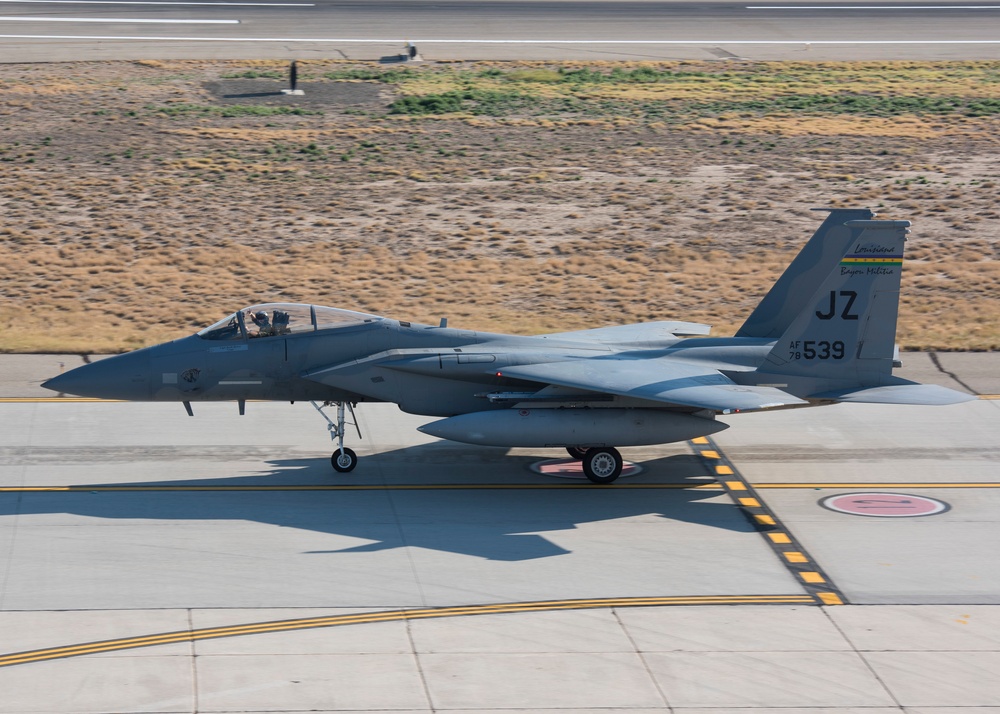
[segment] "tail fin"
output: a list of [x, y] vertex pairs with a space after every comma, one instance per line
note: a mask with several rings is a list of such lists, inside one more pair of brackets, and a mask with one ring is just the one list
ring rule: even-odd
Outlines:
[[836, 209], [812, 209], [830, 211], [827, 217], [737, 332], [736, 337], [777, 338], [785, 332], [797, 315], [801, 307], [813, 296], [816, 286], [822, 282], [837, 265], [852, 243], [857, 240], [864, 229], [860, 227], [849, 227], [844, 224], [849, 221], [873, 219], [875, 214], [868, 209]]
[[904, 244], [910, 223], [906, 221], [876, 220], [855, 220], [844, 223], [847, 228], [862, 231], [809, 300], [798, 304], [804, 306], [775, 344], [759, 371], [825, 380], [846, 380], [855, 385], [870, 386], [885, 384], [892, 371]]

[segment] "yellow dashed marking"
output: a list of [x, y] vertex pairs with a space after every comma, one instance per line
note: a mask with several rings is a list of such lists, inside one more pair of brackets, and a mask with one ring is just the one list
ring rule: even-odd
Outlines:
[[698, 437], [691, 440], [691, 443], [699, 445], [704, 445], [709, 443], [707, 437]]
[[[776, 515], [767, 512], [768, 508], [755, 489], [760, 488], [810, 488], [821, 491], [825, 484], [790, 483], [772, 484], [750, 484], [726, 457], [724, 451], [711, 439], [706, 436], [707, 449], [693, 448], [704, 459], [703, 464], [709, 473], [714, 472], [718, 483], [725, 487], [736, 505], [747, 510], [747, 514], [757, 526], [756, 530], [767, 537], [774, 553], [800, 581], [807, 591], [811, 592], [815, 604], [830, 605], [844, 604], [844, 598], [820, 570], [799, 570], [804, 567], [819, 568], [817, 564], [811, 563], [811, 558], [779, 521]], [[821, 588], [825, 588], [824, 592], [818, 592]]]

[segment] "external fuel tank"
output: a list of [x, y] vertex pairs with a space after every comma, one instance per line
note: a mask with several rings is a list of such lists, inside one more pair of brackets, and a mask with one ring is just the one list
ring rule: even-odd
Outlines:
[[592, 408], [542, 408], [538, 409], [509, 409], [468, 413], [433, 422], [418, 428], [424, 433], [441, 438], [471, 444], [514, 447], [607, 446], [633, 446], [675, 442], [715, 433], [727, 428], [727, 424], [709, 418], [688, 414], [650, 409]]

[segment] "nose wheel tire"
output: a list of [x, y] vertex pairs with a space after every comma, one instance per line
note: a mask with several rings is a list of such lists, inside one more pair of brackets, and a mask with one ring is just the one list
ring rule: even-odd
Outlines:
[[588, 449], [584, 447], [568, 446], [566, 450], [570, 457], [577, 460], [582, 460], [586, 454]]
[[331, 463], [335, 471], [343, 473], [352, 471], [357, 466], [358, 458], [354, 451], [346, 447], [340, 450], [334, 452], [331, 457]]
[[591, 482], [598, 484], [609, 484], [615, 481], [621, 474], [623, 467], [623, 460], [620, 454], [616, 449], [608, 447], [602, 447], [588, 449], [582, 460], [583, 472]]

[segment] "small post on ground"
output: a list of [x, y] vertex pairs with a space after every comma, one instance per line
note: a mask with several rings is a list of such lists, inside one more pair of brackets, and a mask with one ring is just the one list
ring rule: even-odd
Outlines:
[[290, 65], [289, 74], [289, 80], [290, 88], [281, 90], [284, 95], [291, 95], [300, 96], [304, 95], [304, 91], [297, 88], [297, 80], [298, 76], [297, 65], [297, 61], [293, 60]]

